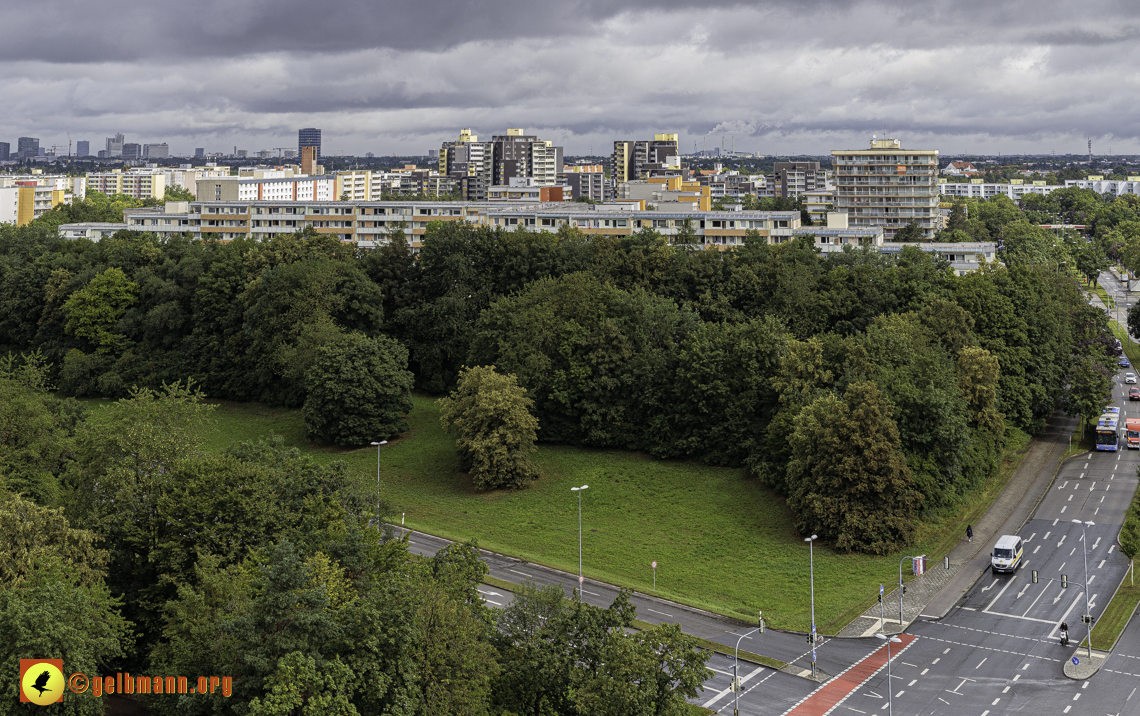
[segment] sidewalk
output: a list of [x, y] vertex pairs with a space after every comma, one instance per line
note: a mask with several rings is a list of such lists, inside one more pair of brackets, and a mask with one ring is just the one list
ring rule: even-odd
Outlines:
[[[886, 633], [898, 633], [917, 618], [940, 619], [951, 609], [989, 566], [988, 546], [1001, 534], [1015, 534], [1028, 520], [1044, 495], [1058, 470], [1061, 458], [1068, 446], [1068, 438], [1078, 421], [1057, 412], [1048, 422], [1045, 432], [1031, 442], [1028, 453], [1001, 493], [974, 527], [974, 539], [970, 543], [963, 539], [950, 553], [950, 569], [945, 569], [940, 555], [930, 555], [926, 574], [906, 583], [906, 593], [903, 597], [903, 625], [899, 620], [898, 587], [884, 596], [885, 628]], [[838, 637], [870, 636], [880, 629], [880, 606], [876, 604], [839, 631]], [[904, 565], [904, 577], [909, 568], [909, 560]]]

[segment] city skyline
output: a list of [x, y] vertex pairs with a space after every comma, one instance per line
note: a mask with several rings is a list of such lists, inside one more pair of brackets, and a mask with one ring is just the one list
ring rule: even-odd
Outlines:
[[[94, 143], [121, 131], [138, 141], [168, 141], [172, 154], [245, 148], [250, 151], [295, 146], [299, 127], [322, 127], [324, 154], [425, 154], [466, 127], [488, 136], [516, 126], [565, 146], [567, 155], [606, 155], [615, 140], [676, 131], [682, 153], [721, 146], [765, 154], [816, 154], [864, 146], [873, 134], [898, 136], [906, 147], [939, 149], [942, 154], [1086, 153], [1086, 137], [1093, 137], [1094, 153], [1140, 154], [1140, 125], [1128, 108], [1130, 42], [1140, 31], [1127, 4], [1105, 0], [1075, 6], [1065, 2], [958, 3], [949, 8], [932, 3], [844, 0], [745, 3], [625, 2], [496, 3], [479, 6], [393, 2], [373, 7], [333, 1], [315, 17], [293, 2], [225, 8], [197, 0], [175, 6], [121, 6], [110, 0], [92, 6], [64, 0], [44, 6], [12, 6], [3, 12], [10, 39], [0, 50], [10, 72], [0, 139], [35, 136], [47, 147], [82, 138]], [[117, 24], [127, 15], [139, 31], [137, 41], [119, 42]], [[53, 26], [57, 42], [42, 43], [35, 29]]]

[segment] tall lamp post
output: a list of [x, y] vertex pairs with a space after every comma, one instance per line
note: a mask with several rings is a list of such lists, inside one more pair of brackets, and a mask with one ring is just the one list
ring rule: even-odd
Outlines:
[[371, 446], [377, 447], [377, 496], [376, 519], [376, 526], [379, 531], [380, 529], [380, 447], [387, 444], [386, 440], [376, 442], [370, 442]]
[[582, 492], [589, 488], [587, 484], [580, 487], [572, 487], [571, 491], [577, 492], [578, 496], [578, 510], [579, 544], [579, 585], [583, 584], [582, 563], [582, 535], [581, 498]]
[[761, 611], [758, 616], [758, 627], [738, 637], [735, 649], [735, 657], [733, 669], [733, 690], [735, 697], [734, 710], [733, 712], [734, 716], [738, 716], [739, 712], [738, 710], [740, 687], [738, 674], [739, 652], [739, 645], [741, 640], [757, 632], [763, 633], [764, 629], [764, 622]]
[[883, 634], [875, 634], [876, 637], [887, 641], [888, 656], [887, 663], [888, 681], [887, 679], [888, 701], [888, 712], [889, 716], [893, 716], [893, 691], [891, 681], [891, 650], [890, 645], [892, 642], [901, 643], [901, 639]]
[[813, 678], [817, 676], [816, 667], [816, 624], [814, 614], [814, 568], [813, 543], [819, 536], [814, 534], [810, 537], [803, 540], [809, 544], [809, 558], [811, 605], [811, 625], [810, 636], [812, 647], [812, 662], [811, 660]]
[[1084, 587], [1086, 606], [1084, 622], [1086, 620], [1088, 631], [1088, 656], [1091, 661], [1092, 657], [1091, 650], [1091, 633], [1092, 623], [1090, 601], [1088, 591], [1087, 550], [1087, 527], [1096, 524], [1091, 521], [1083, 522], [1075, 518], [1071, 522], [1082, 525], [1082, 549], [1084, 561], [1085, 583]]

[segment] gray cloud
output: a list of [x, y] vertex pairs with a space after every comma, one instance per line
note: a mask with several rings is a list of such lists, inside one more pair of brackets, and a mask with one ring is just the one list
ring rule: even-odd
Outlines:
[[103, 137], [121, 130], [133, 141], [170, 141], [173, 150], [290, 147], [300, 126], [322, 127], [326, 152], [424, 153], [467, 126], [486, 136], [517, 125], [566, 145], [568, 153], [607, 153], [614, 139], [680, 131], [684, 150], [735, 140], [738, 150], [809, 153], [863, 144], [870, 133], [895, 132], [909, 145], [958, 151], [1081, 151], [1085, 135], [1095, 137], [1099, 151], [1140, 152], [1140, 120], [1131, 107], [1138, 76], [1140, 21], [1130, 2], [986, 1], [821, 0], [742, 2], [561, 0], [475, 0], [468, 2], [240, 0], [188, 0], [178, 3], [77, 2], [62, 0], [0, 10], [5, 36], [0, 53], [6, 67], [0, 141], [38, 135], [46, 146], [85, 137], [99, 147]]

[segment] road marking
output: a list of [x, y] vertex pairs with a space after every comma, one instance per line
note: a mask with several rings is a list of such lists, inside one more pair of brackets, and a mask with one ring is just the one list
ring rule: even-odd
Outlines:
[[1028, 588], [1030, 587], [1029, 583], [1027, 583], [1018, 593], [1016, 597], [1016, 599], [1020, 599]]
[[1059, 518], [1054, 520], [1053, 526], [1056, 526], [1059, 520]]
[[1047, 638], [1052, 638], [1058, 627], [1060, 622], [1066, 622], [1069, 615], [1077, 605], [1084, 595], [1083, 591], [1078, 594], [1070, 606], [1058, 621], [1053, 623], [1053, 627], [1047, 635]]
[[664, 613], [653, 609], [647, 608], [647, 611], [653, 612], [670, 618], [674, 618], [673, 615]]
[[984, 657], [982, 661], [975, 667], [976, 671], [982, 665], [983, 665], [988, 658], [989, 657]]
[[865, 714], [866, 712], [858, 710], [848, 706], [847, 708], [850, 710], [855, 711], [855, 712]]
[[925, 675], [929, 670], [929, 668], [925, 669], [920, 673], [920, 676]]
[[1061, 512], [1062, 514], [1066, 511], [1067, 507], [1067, 506], [1063, 507], [1062, 506]]
[[904, 692], [905, 694], [905, 690], [900, 690], [896, 695], [895, 693], [895, 698], [896, 698], [900, 697]]
[[1073, 701], [1079, 700], [1080, 696], [1080, 695], [1079, 691], [1078, 693], [1074, 694]]
[[1100, 503], [1104, 503], [1103, 502], [1105, 498], [1105, 496], [1102, 496], [1101, 500], [1100, 498]]
[[1096, 576], [1097, 575], [1094, 575], [1090, 577], [1089, 578], [1088, 584], [1091, 585]]
[[1071, 493], [1067, 501], [1071, 501], [1073, 497], [1073, 496]]
[[945, 700], [940, 697], [936, 697], [938, 698], [938, 700], [942, 701], [948, 705], [949, 705], [949, 702]]
[[917, 678], [908, 683], [908, 687], [913, 686], [916, 682], [917, 684]]
[[490, 591], [484, 591], [480, 589], [479, 588], [480, 593], [485, 594], [491, 596], [502, 596], [502, 595], [496, 592]]
[[1094, 544], [1091, 549], [1095, 550], [1099, 544], [1102, 538], [1098, 537], [1094, 543]]
[[1095, 488], [1096, 483], [1097, 482], [1093, 481], [1089, 488], [1092, 492]]
[[1110, 554], [1114, 551], [1115, 547], [1115, 544], [1114, 544], [1110, 546], [1108, 553]]
[[[999, 698], [995, 698], [991, 705], [992, 706], [997, 705], [1000, 700], [1000, 696]], [[988, 713], [988, 712], [989, 711], [985, 712]]]
[[[1064, 489], [1067, 485], [1067, 481], [1068, 483], [1067, 479], [1062, 485], [1063, 486], [1059, 486], [1058, 489]], [[1083, 472], [1081, 476], [1082, 478], [1083, 476]]]
[[1012, 577], [1006, 584], [999, 592], [994, 598], [989, 605], [982, 610], [984, 612], [988, 612], [991, 607], [995, 604], [1009, 587], [1016, 581], [1016, 577]]
[[1096, 516], [1097, 515], [1099, 511], [1099, 507], [1094, 510], [1094, 516]]
[[1002, 693], [1008, 693], [1011, 687], [1007, 685], [1003, 690]]
[[1031, 541], [1036, 535], [1036, 533], [1032, 533], [1030, 537], [1025, 541]]
[[1017, 681], [1020, 677], [1020, 674], [1015, 674], [1013, 678], [1013, 681]]
[[1075, 547], [1071, 550], [1070, 555], [1071, 557], [1075, 552]]
[[1049, 537], [1051, 533], [1052, 532], [1047, 532], [1043, 538], [1043, 539], [1047, 540]]
[[1048, 583], [1042, 590], [1041, 592], [1029, 606], [1026, 611], [1022, 616], [1026, 616], [1033, 608], [1043, 595], [1048, 588]]
[[497, 606], [501, 606], [503, 605], [499, 602], [498, 602], [484, 598], [485, 603], [493, 604]]
[[[709, 708], [718, 701], [732, 691], [731, 684], [730, 687], [725, 689], [717, 694], [710, 700], [702, 706], [707, 709]], [[745, 676], [740, 678], [740, 684], [742, 685], [767, 667], [760, 666], [750, 673]]]
[[907, 662], [902, 662], [900, 661], [901, 664], [912, 667], [913, 668], [918, 668], [917, 665], [911, 664]]
[[582, 593], [594, 596], [601, 596], [600, 594], [594, 593], [584, 589], [580, 588], [580, 590]]
[[981, 591], [987, 591], [991, 589], [997, 584], [998, 580], [994, 579], [993, 583], [987, 587], [983, 587]]
[[532, 575], [527, 574], [513, 569], [508, 569], [510, 572], [526, 577], [533, 579]]
[[1063, 535], [1057, 546], [1059, 547], [1063, 545], [1064, 542], [1067, 535]]

